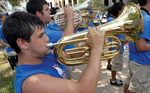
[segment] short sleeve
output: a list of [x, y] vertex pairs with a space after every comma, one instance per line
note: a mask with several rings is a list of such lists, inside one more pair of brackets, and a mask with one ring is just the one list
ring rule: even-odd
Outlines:
[[0, 39], [2, 39], [2, 28], [0, 28]]

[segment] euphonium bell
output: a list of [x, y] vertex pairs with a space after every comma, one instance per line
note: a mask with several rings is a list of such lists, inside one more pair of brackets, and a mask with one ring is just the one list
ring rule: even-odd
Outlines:
[[[82, 21], [81, 10], [88, 10], [88, 6], [89, 8], [91, 3], [92, 5], [92, 0], [86, 0], [85, 2], [77, 6], [73, 7], [74, 17], [73, 16], [74, 23], [74, 27], [78, 27], [79, 25]], [[52, 17], [54, 16], [54, 21], [59, 28], [64, 29], [66, 25], [66, 20], [68, 19], [64, 18], [64, 11], [59, 11], [61, 12], [56, 13], [58, 14], [52, 15], [49, 16]]]
[[[104, 60], [109, 59], [114, 57], [119, 53], [121, 48], [121, 44], [120, 40], [115, 36], [118, 35], [124, 35], [128, 41], [133, 42], [135, 42], [140, 39], [141, 36], [143, 32], [143, 19], [140, 11], [136, 5], [132, 3], [129, 3], [125, 5], [122, 12], [120, 16], [114, 20], [110, 22], [99, 26], [99, 29], [100, 27], [101, 31], [105, 31], [105, 38], [112, 38], [116, 40], [106, 44], [104, 44], [103, 48], [103, 52], [101, 57], [102, 59], [100, 60]], [[55, 45], [54, 50], [54, 54], [57, 59], [60, 63], [62, 63], [66, 65], [75, 65], [87, 63], [89, 58], [90, 47], [82, 47], [70, 49], [65, 50], [64, 52], [67, 54], [71, 54], [86, 53], [85, 55], [81, 57], [75, 58], [69, 59], [71, 58], [65, 58], [62, 53], [62, 49], [66, 46], [70, 44], [80, 43], [85, 42], [88, 38], [83, 37], [89, 32], [86, 30], [75, 34], [69, 35], [61, 39], [55, 44], [47, 44], [48, 47]], [[117, 49], [109, 51], [108, 48], [112, 48], [110, 47], [114, 47]]]

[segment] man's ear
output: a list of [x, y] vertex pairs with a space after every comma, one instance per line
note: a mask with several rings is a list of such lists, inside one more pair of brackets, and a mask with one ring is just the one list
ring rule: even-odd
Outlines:
[[18, 38], [16, 41], [16, 42], [18, 45], [20, 49], [24, 49], [24, 50], [28, 49], [27, 41], [23, 40], [22, 38]]
[[38, 11], [36, 11], [36, 17], [37, 15], [40, 19], [42, 17], [42, 13]]

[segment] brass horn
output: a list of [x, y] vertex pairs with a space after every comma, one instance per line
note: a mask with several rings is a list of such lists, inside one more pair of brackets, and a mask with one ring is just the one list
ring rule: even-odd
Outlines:
[[[99, 26], [99, 27], [101, 30], [106, 32], [105, 37], [106, 38], [113, 38], [116, 40], [106, 44], [104, 44], [103, 48], [102, 59], [100, 60], [104, 60], [109, 59], [114, 57], [119, 53], [121, 48], [121, 44], [120, 40], [115, 36], [118, 35], [124, 35], [128, 41], [132, 42], [136, 42], [141, 36], [143, 32], [143, 19], [140, 11], [136, 5], [132, 3], [129, 3], [125, 5], [122, 12], [120, 16], [114, 20], [110, 22]], [[70, 44], [81, 43], [81, 42], [85, 42], [88, 38], [84, 38], [84, 35], [89, 33], [88, 32], [87, 30], [78, 33], [67, 36], [59, 40], [57, 43], [53, 44], [51, 43], [46, 45], [49, 47], [55, 45], [54, 50], [54, 54], [57, 59], [60, 63], [62, 63], [66, 65], [74, 65], [83, 64], [88, 62], [90, 49], [89, 47], [82, 47], [70, 49], [65, 50], [64, 52], [67, 54], [71, 54], [86, 53], [85, 55], [81, 57], [75, 58], [69, 59], [71, 58], [65, 58], [62, 53], [62, 49], [66, 46]], [[109, 51], [108, 48], [112, 48], [110, 47], [114, 47], [117, 49]]]
[[[90, 5], [91, 3], [92, 5], [92, 0], [86, 0], [85, 2], [77, 6], [73, 7], [74, 17], [73, 16], [74, 23], [74, 27], [76, 27], [80, 24], [82, 20], [81, 11], [84, 10], [88, 10], [88, 8]], [[55, 14], [56, 15], [50, 15], [50, 17], [53, 17], [54, 16], [54, 21], [59, 28], [64, 29], [66, 25], [66, 20], [68, 19], [64, 18], [64, 11], [61, 11]]]

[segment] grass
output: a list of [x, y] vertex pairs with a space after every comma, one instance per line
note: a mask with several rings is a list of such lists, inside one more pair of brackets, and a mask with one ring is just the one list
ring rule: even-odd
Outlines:
[[12, 70], [6, 56], [6, 52], [1, 52], [0, 50], [0, 93], [15, 93], [14, 84], [14, 80], [15, 76], [14, 73], [15, 75], [15, 70]]

